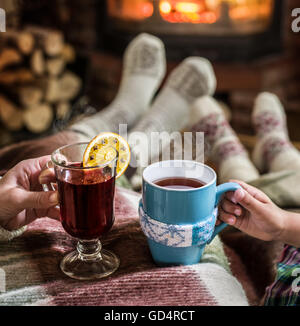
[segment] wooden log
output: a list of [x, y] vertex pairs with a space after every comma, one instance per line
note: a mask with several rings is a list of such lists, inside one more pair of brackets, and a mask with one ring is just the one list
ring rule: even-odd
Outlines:
[[62, 57], [58, 57], [56, 58], [48, 59], [46, 62], [46, 69], [49, 75], [53, 77], [56, 77], [60, 75], [63, 71], [65, 67], [66, 63], [66, 62]]
[[22, 105], [24, 107], [30, 107], [35, 106], [40, 103], [43, 97], [43, 89], [35, 86], [22, 86], [24, 87], [20, 87], [17, 91], [19, 96], [19, 101]]
[[32, 83], [20, 85], [1, 85], [0, 94], [5, 94], [6, 98], [14, 103], [17, 107], [22, 108], [30, 107], [38, 104], [42, 101], [44, 93], [44, 81], [39, 79]]
[[24, 118], [24, 123], [27, 129], [33, 133], [41, 133], [49, 129], [54, 118], [53, 111], [50, 105], [46, 104], [47, 103], [43, 103], [32, 107], [28, 108], [24, 111], [23, 120]]
[[10, 71], [6, 71], [0, 72], [0, 84], [8, 86], [8, 85], [19, 84], [29, 83], [33, 81], [34, 81], [34, 76], [32, 72], [28, 69], [24, 68], [21, 68], [16, 70]]
[[81, 88], [82, 84], [82, 82], [80, 78], [75, 74], [69, 71], [67, 71], [62, 77], [59, 81], [60, 86], [61, 100], [66, 101], [74, 99], [78, 94]]
[[3, 70], [3, 68], [7, 67], [7, 66], [20, 63], [22, 61], [22, 57], [17, 50], [10, 48], [5, 48], [0, 54], [0, 70]]
[[19, 50], [22, 54], [27, 55], [31, 53], [33, 49], [34, 45], [34, 38], [32, 34], [28, 32], [15, 30], [9, 28], [6, 32], [1, 35], [1, 39], [2, 47], [5, 46], [10, 45], [8, 46], [13, 46]]
[[69, 44], [65, 44], [62, 51], [62, 57], [67, 63], [71, 63], [75, 61], [76, 57], [75, 49]]
[[34, 46], [34, 40], [33, 36], [29, 33], [25, 32], [21, 32], [18, 37], [18, 39], [17, 43], [20, 50], [23, 54], [27, 55], [31, 53]]
[[36, 41], [36, 42], [44, 51], [47, 55], [52, 56], [60, 55], [63, 49], [64, 45], [64, 38], [62, 33], [58, 31], [39, 27], [35, 26], [30, 26], [25, 29], [25, 31], [31, 33], [34, 37]]
[[57, 119], [66, 119], [69, 115], [71, 111], [71, 106], [69, 102], [61, 102], [56, 105], [56, 115]]
[[23, 125], [23, 116], [22, 111], [18, 108], [10, 101], [4, 96], [0, 94], [0, 117], [4, 125], [8, 130], [15, 131], [22, 129]]
[[45, 100], [50, 103], [54, 103], [59, 101], [61, 96], [60, 94], [59, 83], [59, 79], [55, 78], [49, 78], [49, 79], [47, 82], [47, 86], [45, 96]]
[[50, 103], [54, 103], [62, 101], [69, 101], [75, 98], [78, 94], [81, 88], [82, 83], [79, 77], [69, 71], [64, 73], [62, 77], [58, 79], [56, 78], [49, 78], [46, 92], [45, 97], [46, 101]]
[[43, 53], [41, 49], [36, 49], [33, 53], [30, 60], [30, 65], [32, 70], [36, 75], [40, 76], [44, 73], [45, 69], [45, 61]]

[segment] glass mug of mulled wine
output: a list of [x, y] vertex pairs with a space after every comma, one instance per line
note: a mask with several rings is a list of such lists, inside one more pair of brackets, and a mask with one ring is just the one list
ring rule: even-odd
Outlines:
[[77, 249], [64, 257], [60, 264], [61, 270], [70, 277], [82, 280], [88, 280], [102, 278], [111, 275], [119, 266], [119, 259], [115, 254], [102, 248], [99, 238], [110, 230], [114, 222], [114, 205], [115, 183], [116, 170], [118, 158], [118, 152], [112, 147], [115, 154], [110, 161], [98, 166], [88, 167], [83, 167], [82, 161], [84, 153], [88, 143], [77, 143], [61, 147], [52, 153], [51, 157], [51, 161], [47, 164], [47, 168], [54, 168], [56, 183], [48, 185], [43, 185], [44, 190], [48, 191], [51, 186], [52, 190], [58, 190], [62, 226], [67, 233], [78, 240]]
[[153, 259], [159, 266], [178, 265], [187, 265], [199, 263], [201, 259], [205, 246], [211, 242], [217, 234], [228, 225], [222, 222], [219, 226], [215, 225], [217, 217], [217, 205], [225, 192], [237, 190], [241, 186], [236, 183], [226, 183], [216, 186], [216, 174], [213, 169], [204, 164], [195, 161], [179, 160], [172, 160], [154, 163], [146, 168], [143, 173], [143, 179], [142, 198], [139, 204], [139, 211], [141, 227], [146, 236]]

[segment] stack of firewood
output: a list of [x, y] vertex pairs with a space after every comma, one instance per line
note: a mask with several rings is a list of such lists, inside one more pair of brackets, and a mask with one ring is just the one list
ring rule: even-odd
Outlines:
[[18, 131], [24, 128], [33, 133], [38, 134], [45, 132], [51, 127], [54, 119], [62, 119], [70, 113], [71, 107], [71, 102], [78, 94], [81, 88], [81, 81], [79, 77], [72, 72], [68, 70], [68, 64], [75, 60], [75, 53], [73, 47], [64, 42], [64, 38], [61, 32], [54, 30], [39, 28], [41, 27], [28, 26], [21, 31], [13, 30], [8, 30], [0, 35], [0, 120], [5, 128], [10, 131]]

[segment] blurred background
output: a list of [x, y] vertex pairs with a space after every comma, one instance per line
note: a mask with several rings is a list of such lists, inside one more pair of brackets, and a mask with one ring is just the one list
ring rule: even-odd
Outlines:
[[223, 104], [232, 125], [246, 146], [251, 149], [254, 139], [250, 116], [255, 97], [260, 91], [269, 91], [279, 95], [287, 112], [290, 136], [298, 148], [300, 143], [300, 67], [297, 53], [300, 48], [300, 35], [291, 31], [292, 16], [290, 12], [300, 4], [298, 0], [98, 0], [0, 0], [0, 7], [6, 9], [7, 32], [0, 34], [0, 147], [22, 140], [36, 138], [53, 133], [61, 129], [73, 120], [100, 110], [112, 101], [117, 92], [121, 75], [123, 51], [132, 38], [143, 31], [159, 36], [165, 43], [168, 62], [168, 72], [187, 56], [203, 56], [211, 60], [214, 67], [218, 83], [215, 97]]

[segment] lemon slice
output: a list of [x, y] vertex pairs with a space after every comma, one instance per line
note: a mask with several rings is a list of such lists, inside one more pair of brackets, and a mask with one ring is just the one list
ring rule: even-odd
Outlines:
[[124, 173], [128, 166], [130, 161], [130, 148], [128, 144], [125, 139], [118, 134], [110, 132], [101, 133], [91, 140], [86, 149], [83, 156], [83, 167], [91, 167], [103, 164], [109, 162], [115, 158], [115, 153], [114, 149], [117, 150], [119, 156], [117, 164], [116, 173], [117, 173], [116, 178], [118, 178]]

